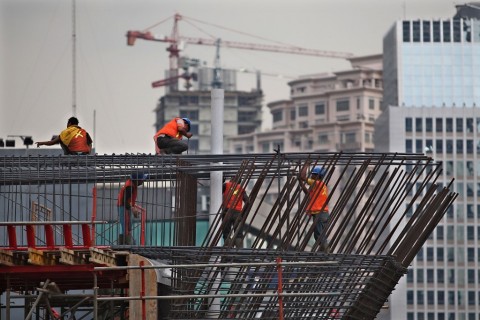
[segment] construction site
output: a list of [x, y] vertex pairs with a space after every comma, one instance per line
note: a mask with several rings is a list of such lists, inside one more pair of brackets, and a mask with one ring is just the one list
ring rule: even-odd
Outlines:
[[[344, 319], [374, 319], [382, 308], [389, 308], [389, 296], [415, 256], [457, 196], [449, 186], [437, 182], [442, 170], [441, 164], [420, 154], [284, 153], [247, 155], [196, 155], [166, 156], [138, 155], [2, 157], [0, 167], [0, 207], [2, 211], [0, 265], [1, 313], [8, 319]], [[211, 207], [206, 232], [199, 232], [200, 219], [197, 207], [197, 190], [199, 186], [208, 186], [216, 174], [240, 184], [248, 191], [251, 203], [236, 220], [233, 234], [228, 238], [242, 237], [243, 248], [234, 247], [233, 241], [222, 241], [224, 203], [219, 207]], [[329, 243], [328, 252], [321, 251], [313, 238], [313, 221], [305, 214], [306, 198], [302, 192], [298, 177], [300, 169], [318, 164], [326, 168], [330, 219], [325, 233]], [[131, 175], [142, 172], [145, 180], [136, 200], [145, 210], [133, 222], [132, 242], [119, 245], [119, 226], [116, 201], [119, 188]], [[269, 193], [275, 194], [273, 203], [266, 200]]]

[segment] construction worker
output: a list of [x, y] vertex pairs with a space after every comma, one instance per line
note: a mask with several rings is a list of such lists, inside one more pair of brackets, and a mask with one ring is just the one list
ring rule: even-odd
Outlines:
[[135, 217], [138, 217], [144, 209], [136, 204], [137, 192], [138, 186], [142, 185], [145, 178], [145, 175], [141, 173], [135, 173], [127, 180], [120, 190], [118, 197], [117, 205], [119, 218], [121, 227], [121, 232], [119, 236], [119, 244], [133, 244], [132, 231], [132, 212]]
[[153, 138], [155, 143], [156, 154], [180, 154], [188, 149], [188, 144], [181, 140], [183, 136], [187, 137], [188, 139], [192, 137], [192, 133], [189, 132], [191, 128], [191, 121], [187, 118], [182, 118], [176, 117], [169, 122], [155, 134]]
[[[329, 219], [329, 215], [327, 202], [328, 194], [328, 189], [323, 180], [325, 178], [326, 172], [325, 168], [318, 166], [314, 167], [311, 172], [311, 177], [307, 179], [306, 173], [308, 165], [304, 165], [299, 176], [301, 188], [308, 196], [308, 200], [306, 208], [306, 213], [313, 218], [314, 224], [314, 238], [316, 242], [320, 239], [319, 245], [321, 251], [328, 252], [328, 242], [325, 234], [325, 230]], [[309, 185], [309, 188], [305, 187], [305, 183]]]
[[[249, 199], [247, 193], [241, 185], [241, 179], [239, 179], [237, 183], [231, 180], [224, 183], [223, 186], [223, 203], [224, 209], [222, 213], [222, 218], [224, 221], [223, 235], [224, 243], [227, 245], [230, 232], [235, 225], [236, 221], [240, 218], [245, 207], [249, 205]], [[238, 249], [243, 247], [243, 236], [241, 231], [239, 231], [236, 236], [235, 241], [235, 245]], [[236, 222], [240, 224], [240, 221]], [[234, 232], [236, 231], [234, 228]]]
[[72, 117], [68, 119], [67, 128], [61, 132], [59, 136], [55, 136], [51, 141], [36, 142], [38, 148], [42, 145], [49, 145], [60, 144], [63, 150], [65, 155], [83, 155], [90, 154], [92, 149], [92, 140], [90, 136], [86, 130], [77, 125], [80, 123], [76, 117]]

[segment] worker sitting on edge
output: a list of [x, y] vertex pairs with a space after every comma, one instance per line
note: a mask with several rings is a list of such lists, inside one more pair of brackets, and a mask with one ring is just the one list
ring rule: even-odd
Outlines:
[[[308, 196], [308, 200], [306, 208], [306, 213], [313, 218], [314, 224], [314, 237], [316, 242], [320, 239], [319, 245], [321, 251], [329, 253], [327, 237], [325, 233], [329, 217], [327, 201], [328, 195], [328, 188], [323, 180], [326, 174], [326, 170], [320, 166], [315, 166], [311, 172], [311, 178], [307, 178], [306, 172], [308, 164], [306, 164], [302, 169], [299, 176], [301, 188]], [[304, 185], [305, 181], [310, 187], [309, 189]]]
[[169, 122], [162, 128], [157, 132], [153, 138], [155, 143], [156, 154], [180, 154], [188, 149], [188, 144], [181, 140], [183, 136], [187, 137], [188, 139], [192, 137], [192, 133], [189, 132], [191, 128], [191, 121], [187, 118], [182, 118], [176, 117]]
[[72, 117], [68, 119], [67, 128], [61, 132], [59, 136], [55, 136], [51, 141], [36, 142], [38, 148], [42, 145], [49, 145], [60, 144], [63, 150], [65, 155], [86, 155], [91, 153], [92, 147], [92, 140], [90, 136], [86, 131], [86, 130], [77, 125], [80, 123], [76, 117]]

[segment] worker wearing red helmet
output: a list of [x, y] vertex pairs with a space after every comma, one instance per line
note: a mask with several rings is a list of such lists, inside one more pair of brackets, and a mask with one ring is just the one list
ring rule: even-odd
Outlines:
[[188, 144], [181, 140], [183, 136], [187, 137], [188, 139], [192, 137], [192, 133], [189, 132], [191, 128], [191, 122], [188, 118], [184, 118], [176, 117], [169, 122], [154, 135], [156, 154], [180, 154], [188, 149]]
[[[326, 174], [326, 169], [320, 166], [315, 166], [311, 172], [311, 177], [307, 179], [306, 173], [308, 165], [307, 164], [302, 167], [299, 177], [302, 189], [308, 196], [308, 200], [306, 208], [306, 213], [314, 219], [314, 237], [316, 242], [319, 242], [320, 250], [324, 252], [328, 252], [328, 241], [325, 232], [329, 218], [329, 214], [327, 201], [328, 197], [328, 189], [325, 182], [323, 180]], [[309, 185], [309, 189], [305, 185], [305, 183]]]

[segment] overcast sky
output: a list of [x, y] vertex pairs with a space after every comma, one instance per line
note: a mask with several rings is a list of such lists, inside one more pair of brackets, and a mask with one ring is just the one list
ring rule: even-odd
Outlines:
[[[178, 13], [190, 19], [180, 22], [179, 31], [182, 36], [206, 38], [217, 37], [225, 40], [273, 45], [273, 41], [308, 48], [365, 55], [382, 53], [382, 38], [395, 21], [404, 18], [448, 18], [454, 15], [456, 2], [447, 0], [196, 0], [76, 0], [77, 60], [76, 95], [77, 115], [81, 125], [94, 136], [97, 153], [153, 153], [154, 111], [158, 98], [164, 94], [163, 88], [151, 89], [151, 82], [163, 78], [169, 62], [165, 43], [140, 40], [132, 47], [126, 45], [125, 33], [129, 30], [143, 30]], [[0, 0], [0, 138], [4, 139], [9, 135], [31, 135], [35, 141], [47, 140], [65, 128], [67, 119], [72, 115], [72, 0]], [[262, 84], [265, 94], [264, 104], [277, 100], [289, 98], [289, 77], [349, 69], [349, 64], [343, 60], [245, 50], [221, 49], [221, 63], [224, 68], [259, 70], [266, 74], [282, 76], [262, 76]], [[184, 48], [184, 54], [213, 64], [215, 47], [190, 45]], [[241, 74], [238, 90], [249, 90], [255, 87], [255, 75]], [[173, 23], [172, 17], [150, 31], [156, 34], [170, 35]], [[96, 130], [94, 130], [94, 110], [96, 114]], [[232, 32], [227, 29], [243, 32]]]

